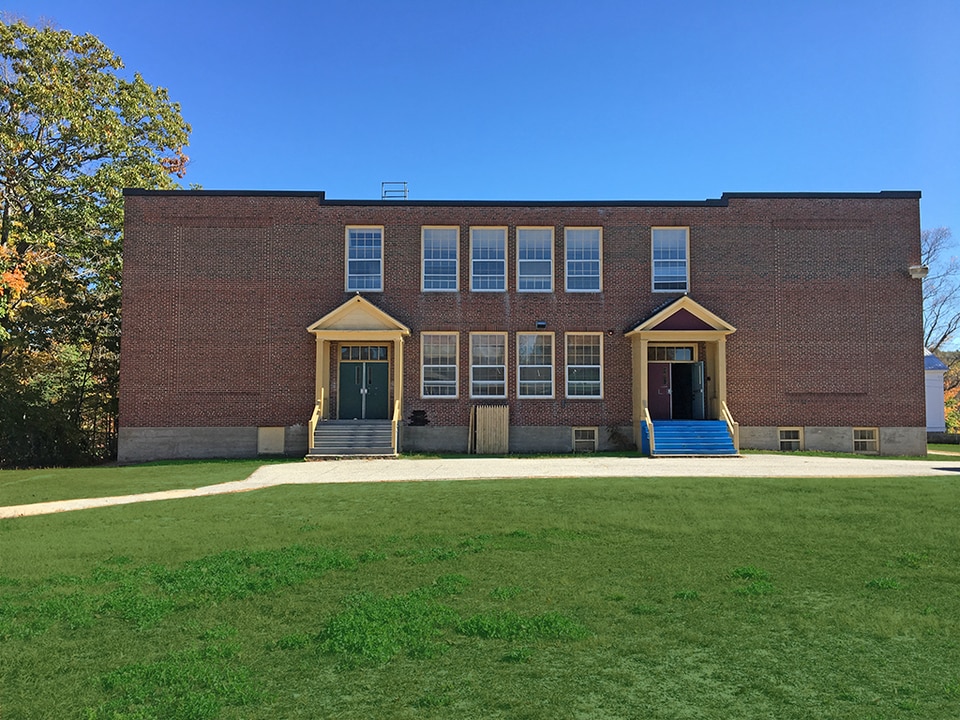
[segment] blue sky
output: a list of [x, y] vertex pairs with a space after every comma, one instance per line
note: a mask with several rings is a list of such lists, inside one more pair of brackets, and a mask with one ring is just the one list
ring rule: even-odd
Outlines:
[[955, 0], [650, 1], [432, 0], [343, 0], [138, 3], [127, 0], [7, 0], [4, 9], [34, 23], [43, 18], [63, 29], [97, 35], [150, 83], [166, 87], [193, 128], [187, 181], [211, 189], [324, 189], [331, 198], [379, 198], [381, 180], [406, 180], [413, 199], [705, 199], [730, 191], [837, 191], [922, 190], [922, 227], [950, 226], [960, 236], [960, 3]]

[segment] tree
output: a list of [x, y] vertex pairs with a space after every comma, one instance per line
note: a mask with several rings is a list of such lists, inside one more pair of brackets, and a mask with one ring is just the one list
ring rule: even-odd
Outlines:
[[921, 262], [931, 268], [923, 283], [924, 346], [938, 355], [954, 337], [960, 327], [960, 259], [950, 253], [953, 249], [951, 232], [949, 228], [942, 227], [921, 231]]
[[[0, 464], [41, 464], [96, 456], [104, 450], [94, 439], [97, 427], [115, 429], [118, 371], [123, 187], [178, 188], [173, 176], [183, 177], [187, 159], [183, 151], [191, 131], [165, 89], [149, 85], [139, 74], [124, 77], [122, 61], [95, 37], [0, 20], [0, 405]], [[24, 434], [42, 437], [52, 427], [86, 445], [43, 458], [43, 443], [33, 443]], [[10, 462], [26, 445], [39, 448], [29, 461]], [[10, 423], [20, 418], [16, 432]]]

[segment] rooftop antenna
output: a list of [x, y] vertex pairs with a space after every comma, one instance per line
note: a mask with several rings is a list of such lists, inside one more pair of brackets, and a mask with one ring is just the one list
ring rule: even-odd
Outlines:
[[381, 183], [381, 200], [408, 200], [408, 189], [406, 181], [387, 181]]

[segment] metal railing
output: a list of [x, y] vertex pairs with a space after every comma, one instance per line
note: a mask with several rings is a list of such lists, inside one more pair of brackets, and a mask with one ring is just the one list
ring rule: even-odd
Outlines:
[[736, 453], [739, 455], [740, 446], [739, 431], [739, 423], [735, 421], [726, 403], [727, 402], [721, 402], [721, 418], [726, 422], [728, 430], [733, 441]]

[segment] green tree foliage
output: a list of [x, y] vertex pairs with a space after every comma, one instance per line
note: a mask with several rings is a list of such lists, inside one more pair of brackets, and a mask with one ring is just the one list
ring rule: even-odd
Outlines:
[[125, 73], [122, 61], [95, 37], [0, 20], [0, 465], [62, 464], [103, 457], [109, 450], [116, 425], [119, 343], [121, 250], [124, 187], [175, 188], [185, 169], [189, 128], [165, 89], [149, 85], [139, 74]]

